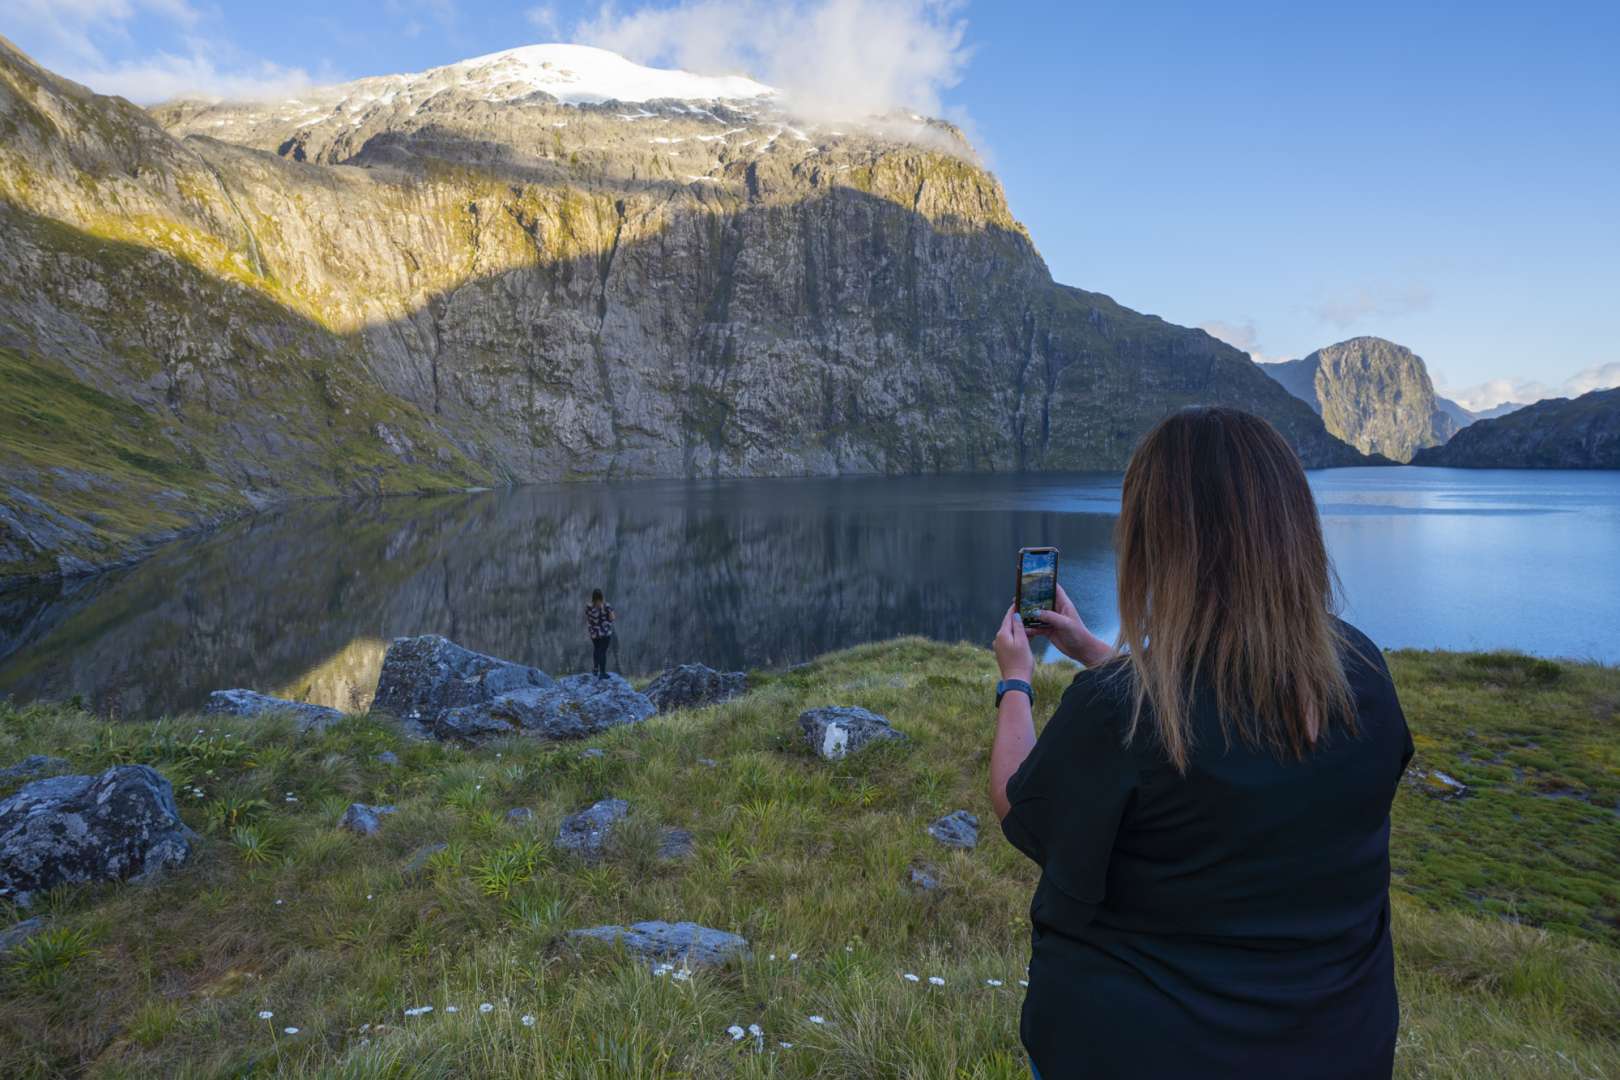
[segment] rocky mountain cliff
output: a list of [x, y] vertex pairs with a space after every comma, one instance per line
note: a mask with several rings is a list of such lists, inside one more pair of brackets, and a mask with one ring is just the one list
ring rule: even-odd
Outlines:
[[1478, 420], [1445, 445], [1419, 451], [1412, 463], [1419, 465], [1476, 468], [1620, 469], [1620, 388], [1593, 391], [1574, 399], [1558, 398], [1544, 400], [1496, 418]]
[[902, 115], [843, 131], [797, 125], [757, 83], [653, 72], [591, 50], [538, 46], [414, 76], [367, 80], [268, 105], [178, 103], [149, 112], [59, 79], [0, 44], [0, 376], [21, 391], [0, 403], [0, 576], [71, 572], [117, 559], [154, 537], [292, 497], [455, 488], [546, 479], [1120, 467], [1142, 431], [1168, 410], [1189, 402], [1226, 402], [1268, 415], [1314, 467], [1362, 460], [1232, 347], [1055, 282], [990, 176], [951, 126]]
[[1377, 454], [1399, 462], [1409, 461], [1417, 448], [1441, 444], [1455, 434], [1460, 425], [1443, 400], [1437, 397], [1422, 359], [1404, 347], [1377, 337], [1357, 337], [1319, 350], [1301, 359], [1259, 366], [1295, 396], [1306, 402], [1321, 415], [1328, 430], [1366, 454]]

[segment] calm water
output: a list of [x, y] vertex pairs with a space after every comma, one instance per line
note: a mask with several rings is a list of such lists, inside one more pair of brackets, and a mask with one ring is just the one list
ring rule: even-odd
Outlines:
[[[196, 706], [215, 688], [243, 686], [351, 708], [367, 702], [389, 638], [439, 632], [467, 646], [559, 672], [589, 668], [580, 608], [592, 587], [603, 586], [620, 614], [622, 669], [646, 673], [685, 660], [727, 667], [785, 665], [848, 644], [913, 632], [947, 640], [987, 640], [1010, 598], [1018, 547], [1050, 543], [1062, 549], [1061, 580], [1095, 630], [1107, 636], [1115, 630], [1110, 535], [1119, 495], [1117, 475], [1042, 475], [641, 483], [533, 488], [462, 496], [303, 506], [171, 545], [138, 566], [66, 586], [0, 594], [0, 691], [21, 700], [72, 696], [131, 717]], [[1351, 618], [1385, 647], [1511, 648], [1620, 663], [1620, 473], [1485, 472], [1390, 468], [1327, 471], [1312, 476]]]

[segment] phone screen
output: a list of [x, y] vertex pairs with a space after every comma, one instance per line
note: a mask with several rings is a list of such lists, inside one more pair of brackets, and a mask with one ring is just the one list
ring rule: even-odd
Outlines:
[[1027, 624], [1037, 612], [1055, 609], [1057, 564], [1057, 550], [1053, 548], [1022, 549], [1019, 554], [1018, 596], [1017, 603], [1021, 619]]

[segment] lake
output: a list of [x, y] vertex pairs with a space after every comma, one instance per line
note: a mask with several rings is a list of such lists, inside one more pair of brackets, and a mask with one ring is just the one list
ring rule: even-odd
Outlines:
[[[241, 686], [347, 708], [366, 705], [390, 638], [437, 632], [469, 647], [562, 673], [590, 668], [581, 609], [593, 587], [603, 587], [618, 612], [621, 639], [614, 667], [641, 674], [689, 660], [727, 668], [787, 665], [842, 646], [904, 634], [987, 641], [1011, 597], [1017, 548], [1046, 543], [1061, 548], [1060, 579], [1096, 632], [1110, 637], [1116, 629], [1111, 532], [1119, 501], [1118, 475], [1030, 475], [638, 482], [530, 487], [465, 495], [303, 504], [168, 545], [133, 567], [68, 583], [0, 593], [0, 691], [19, 701], [76, 696], [108, 715], [143, 717], [198, 706], [212, 689]], [[1443, 470], [1406, 467], [1331, 470], [1311, 474], [1349, 617], [1384, 647], [1499, 648], [1620, 663], [1620, 473]]]

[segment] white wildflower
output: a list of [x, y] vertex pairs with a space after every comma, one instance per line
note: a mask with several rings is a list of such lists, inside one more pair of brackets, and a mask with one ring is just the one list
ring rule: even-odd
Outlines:
[[487, 1014], [493, 1011], [494, 1006], [490, 1003], [486, 1002], [479, 1005], [479, 1012], [482, 1014]]
[[459, 1012], [459, 1007], [452, 1005], [445, 1007], [445, 1012], [449, 1014], [455, 1014]]
[[1003, 984], [1002, 980], [996, 979], [986, 979], [986, 985], [993, 987], [1001, 987]]
[[772, 953], [768, 957], [769, 961], [776, 961], [776, 954]]
[[743, 1028], [734, 1024], [727, 1028], [727, 1032], [731, 1037], [733, 1041], [739, 1041], [744, 1037], [745, 1033]]
[[672, 977], [675, 981], [686, 982], [691, 980], [692, 974], [690, 970], [678, 970], [673, 972]]
[[405, 1009], [403, 1014], [408, 1017], [413, 1017], [425, 1014], [433, 1011], [433, 1006], [428, 1005]]
[[941, 986], [945, 985], [945, 981], [942, 977], [934, 976], [930, 976], [928, 979], [929, 983], [936, 986]]
[[277, 907], [281, 905], [285, 902], [281, 898], [277, 898], [274, 902]]
[[789, 958], [789, 962], [796, 962], [799, 958], [799, 954], [795, 953], [790, 954]]
[[526, 1027], [532, 1027], [536, 1024], [536, 1019], [533, 1015], [525, 1014], [521, 1018], [522, 1024]]
[[297, 1035], [301, 1030], [297, 1027], [290, 1026], [283, 1029], [284, 1034], [291, 1036], [293, 1035]]
[[903, 975], [904, 980], [915, 983], [920, 981], [919, 976], [908, 972]]
[[825, 1019], [821, 1016], [817, 1015], [812, 1015], [807, 1018], [811, 1024], [822, 1025], [826, 1023]]
[[783, 1049], [792, 1049], [794, 1045], [792, 1042], [784, 1041], [780, 1041], [779, 1046]]
[[748, 1025], [748, 1033], [755, 1036], [758, 1036], [762, 1034], [762, 1028], [756, 1023]]
[[359, 1029], [360, 1034], [364, 1034], [370, 1030], [371, 1025], [368, 1023], [364, 1024], [363, 1023]]
[[1018, 980], [1020, 986], [1026, 988], [1029, 986], [1029, 982], [1024, 979]]
[[263, 1010], [258, 1013], [258, 1019], [266, 1021], [272, 1019], [274, 1015], [272, 1011], [267, 1010]]

